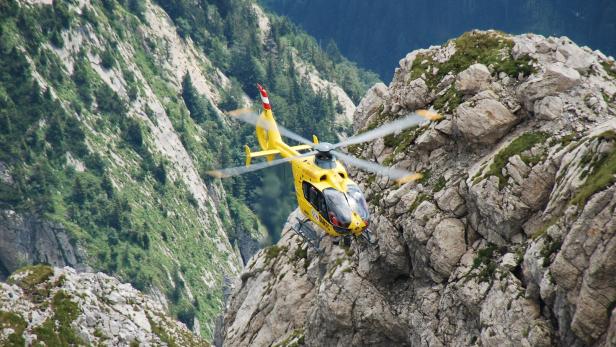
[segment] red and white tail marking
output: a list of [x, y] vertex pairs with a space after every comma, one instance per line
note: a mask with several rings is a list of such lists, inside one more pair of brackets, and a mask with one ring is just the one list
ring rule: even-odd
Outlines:
[[264, 109], [267, 110], [271, 110], [271, 105], [270, 105], [268, 96], [266, 90], [259, 84], [257, 84], [258, 89], [259, 89], [263, 106]]

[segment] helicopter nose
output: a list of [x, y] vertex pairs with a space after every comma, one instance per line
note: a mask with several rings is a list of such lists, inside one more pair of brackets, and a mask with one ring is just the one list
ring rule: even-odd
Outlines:
[[358, 214], [354, 212], [350, 226], [350, 228], [353, 234], [358, 235], [367, 227], [366, 223]]

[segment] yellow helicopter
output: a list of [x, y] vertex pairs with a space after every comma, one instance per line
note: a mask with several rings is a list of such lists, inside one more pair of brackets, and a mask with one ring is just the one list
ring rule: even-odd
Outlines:
[[[421, 174], [384, 166], [343, 153], [337, 149], [383, 137], [426, 122], [440, 119], [441, 115], [425, 110], [420, 110], [410, 115], [366, 132], [349, 138], [336, 144], [320, 142], [314, 134], [312, 142], [276, 123], [266, 91], [261, 85], [257, 85], [261, 96], [263, 110], [260, 116], [248, 109], [234, 110], [231, 115], [256, 127], [256, 135], [261, 151], [253, 152], [245, 145], [246, 161], [244, 166], [208, 171], [209, 175], [219, 178], [230, 177], [289, 162], [292, 166], [296, 196], [299, 207], [306, 219], [299, 220], [292, 229], [319, 252], [320, 235], [306, 222], [311, 221], [331, 236], [339, 240], [341, 236], [346, 247], [350, 246], [352, 238], [362, 237], [372, 244], [373, 238], [369, 229], [369, 210], [363, 194], [358, 185], [350, 179], [342, 162], [370, 172], [391, 178], [400, 184], [421, 178]], [[282, 136], [301, 143], [292, 147], [283, 141]], [[251, 165], [252, 158], [266, 157], [267, 161]], [[275, 159], [276, 155], [283, 158]]]

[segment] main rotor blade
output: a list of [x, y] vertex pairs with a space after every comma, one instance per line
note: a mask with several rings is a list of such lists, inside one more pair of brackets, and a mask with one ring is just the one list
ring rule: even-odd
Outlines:
[[209, 171], [206, 173], [209, 175], [218, 178], [226, 178], [235, 176], [267, 168], [288, 162], [305, 157], [311, 156], [317, 154], [316, 150], [311, 152], [304, 153], [298, 156], [291, 157], [278, 159], [259, 163], [248, 166], [241, 166]]
[[335, 155], [336, 158], [348, 164], [365, 170], [370, 172], [388, 177], [393, 179], [400, 183], [404, 183], [419, 179], [423, 176], [419, 173], [412, 173], [405, 170], [383, 166], [375, 162], [363, 160], [350, 155], [345, 154], [338, 151], [331, 151], [331, 153]]
[[361, 143], [389, 135], [394, 133], [432, 120], [437, 120], [443, 118], [439, 114], [424, 110], [420, 110], [401, 119], [399, 119], [372, 130], [351, 137], [344, 141], [334, 145], [333, 148], [339, 148]]
[[[266, 122], [260, 121], [260, 118], [258, 114], [249, 109], [245, 108], [244, 109], [240, 109], [229, 112], [229, 114], [235, 118], [243, 121], [247, 123], [252, 125], [261, 127], [267, 130], [271, 130], [270, 124]], [[294, 132], [276, 123], [276, 125], [280, 134], [288, 138], [304, 144], [310, 145], [314, 145], [314, 143]]]

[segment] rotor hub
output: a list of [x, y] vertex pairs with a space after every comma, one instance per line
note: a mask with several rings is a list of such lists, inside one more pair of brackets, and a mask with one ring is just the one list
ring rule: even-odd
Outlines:
[[330, 143], [324, 142], [320, 142], [314, 146], [314, 149], [320, 153], [328, 153], [328, 155], [330, 151], [333, 150], [333, 145]]
[[329, 169], [335, 167], [335, 163], [334, 158], [331, 152], [333, 149], [333, 145], [326, 142], [322, 142], [314, 146], [314, 149], [318, 152], [315, 156], [315, 161], [316, 165], [322, 168]]

